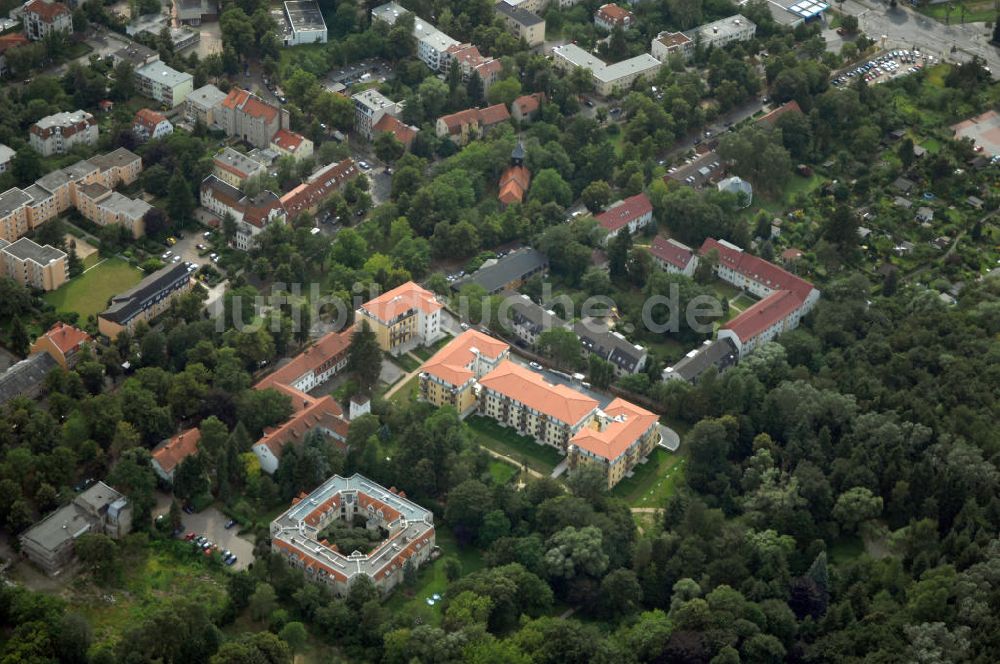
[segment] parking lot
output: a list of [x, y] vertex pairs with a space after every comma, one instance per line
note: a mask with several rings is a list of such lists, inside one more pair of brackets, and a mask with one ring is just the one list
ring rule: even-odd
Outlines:
[[392, 70], [386, 62], [377, 58], [373, 58], [332, 70], [324, 80], [324, 86], [333, 90], [336, 83], [349, 88], [353, 84], [363, 84], [375, 81], [383, 82], [393, 76]]
[[848, 84], [858, 77], [862, 77], [870, 84], [882, 83], [898, 77], [918, 72], [926, 65], [934, 64], [934, 56], [924, 55], [918, 50], [894, 50], [885, 53], [854, 68], [843, 72], [832, 81], [832, 85], [839, 86]]
[[197, 513], [183, 515], [183, 522], [184, 534], [193, 533], [197, 536], [204, 536], [218, 547], [218, 551], [228, 550], [237, 556], [237, 561], [231, 566], [237, 570], [244, 570], [253, 560], [253, 542], [238, 536], [239, 524], [227, 530], [225, 525], [229, 519], [214, 507], [210, 507]]

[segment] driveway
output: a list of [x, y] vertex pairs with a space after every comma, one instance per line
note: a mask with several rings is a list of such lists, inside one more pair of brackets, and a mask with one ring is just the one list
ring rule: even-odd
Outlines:
[[223, 526], [229, 519], [215, 507], [210, 507], [197, 514], [183, 514], [183, 526], [185, 533], [194, 532], [198, 535], [204, 535], [221, 550], [228, 549], [237, 556], [238, 560], [233, 566], [236, 570], [244, 570], [253, 560], [253, 542], [238, 536], [239, 525], [227, 530]]

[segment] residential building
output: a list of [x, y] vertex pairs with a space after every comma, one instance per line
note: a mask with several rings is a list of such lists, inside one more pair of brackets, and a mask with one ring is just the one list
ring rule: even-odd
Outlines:
[[270, 143], [270, 148], [279, 154], [285, 156], [290, 156], [297, 160], [307, 159], [313, 155], [314, 149], [314, 145], [312, 141], [300, 134], [286, 129], [281, 129], [272, 136]]
[[528, 11], [539, 15], [550, 4], [549, 0], [504, 0], [508, 5]]
[[636, 18], [632, 12], [621, 7], [614, 3], [610, 3], [600, 6], [594, 15], [594, 22], [596, 26], [608, 32], [613, 31], [617, 26], [624, 30], [628, 30], [634, 25]]
[[12, 188], [0, 194], [0, 241], [13, 242], [27, 233], [31, 227], [29, 217], [29, 206], [33, 201], [32, 196], [18, 188]]
[[256, 385], [257, 390], [282, 384], [302, 392], [308, 392], [321, 385], [334, 376], [346, 367], [351, 339], [354, 331], [352, 327], [341, 331], [331, 332], [321, 337], [290, 361], [262, 379]]
[[11, 33], [13, 34], [0, 35], [0, 77], [6, 76], [9, 72], [7, 64], [7, 53], [12, 50], [31, 43], [29, 39], [23, 35], [18, 33]]
[[358, 170], [352, 159], [348, 158], [340, 162], [330, 164], [314, 173], [307, 180], [282, 196], [280, 202], [287, 214], [289, 221], [293, 220], [304, 212], [315, 213], [321, 203], [333, 193], [341, 189], [350, 180], [358, 175]]
[[91, 337], [84, 331], [71, 325], [59, 321], [36, 339], [30, 349], [30, 354], [46, 353], [52, 357], [59, 365], [66, 369], [72, 368], [79, 359], [79, 354], [83, 347], [92, 341]]
[[643, 346], [629, 342], [622, 334], [613, 330], [605, 323], [593, 318], [586, 318], [577, 322], [573, 325], [572, 330], [579, 338], [584, 356], [594, 355], [612, 364], [616, 375], [620, 376], [638, 373], [644, 369], [648, 356], [647, 350]]
[[524, 165], [525, 153], [523, 143], [519, 140], [511, 155], [510, 165], [502, 172], [498, 185], [498, 199], [503, 207], [516, 203], [523, 203], [531, 182], [531, 171]]
[[227, 214], [231, 214], [236, 222], [236, 233], [233, 239], [233, 247], [245, 251], [249, 250], [256, 242], [256, 236], [270, 224], [284, 221], [287, 215], [279, 197], [275, 193], [265, 190], [252, 197], [246, 196], [240, 190], [212, 175], [208, 175], [202, 183], [200, 189], [200, 204], [221, 219]]
[[651, 55], [664, 63], [670, 55], [675, 53], [686, 59], [692, 56], [698, 44], [704, 49], [719, 48], [738, 41], [748, 41], [754, 38], [757, 25], [745, 17], [739, 14], [705, 24], [683, 33], [662, 32], [651, 43]]
[[407, 125], [392, 115], [386, 113], [372, 126], [372, 133], [375, 138], [381, 133], [386, 132], [390, 133], [408, 150], [410, 149], [414, 140], [419, 132], [419, 129], [413, 126]]
[[498, 314], [502, 326], [510, 331], [518, 344], [530, 348], [534, 347], [540, 334], [545, 331], [557, 327], [567, 328], [568, 324], [553, 312], [535, 303], [526, 295], [512, 291], [503, 292], [504, 299]]
[[140, 157], [126, 148], [121, 147], [109, 153], [88, 158], [87, 162], [97, 167], [99, 171], [99, 181], [107, 187], [112, 188], [122, 185], [127, 186], [137, 181], [142, 172], [142, 161]]
[[192, 122], [199, 122], [209, 127], [218, 125], [216, 116], [223, 102], [227, 99], [227, 95], [212, 84], [208, 84], [191, 92], [185, 101], [185, 117]]
[[31, 200], [27, 207], [27, 214], [31, 228], [35, 228], [58, 215], [56, 198], [52, 193], [35, 183], [24, 189], [23, 192], [29, 196]]
[[98, 328], [101, 334], [110, 339], [115, 339], [121, 331], [133, 332], [137, 321], [149, 321], [165, 311], [175, 298], [191, 290], [192, 280], [185, 264], [179, 262], [167, 266], [146, 277], [132, 288], [112, 298], [110, 306], [98, 316]]
[[160, 59], [157, 52], [137, 42], [129, 41], [126, 46], [114, 52], [110, 56], [115, 67], [123, 62], [129, 62], [135, 70], [156, 61]]
[[693, 249], [671, 238], [665, 238], [658, 235], [653, 240], [650, 247], [650, 254], [654, 262], [662, 269], [668, 272], [682, 274], [692, 278], [698, 263], [698, 258]]
[[802, 114], [802, 110], [797, 101], [791, 100], [781, 105], [758, 118], [755, 122], [757, 125], [770, 130], [776, 126], [778, 119], [784, 115], [789, 113]]
[[272, 137], [280, 130], [289, 128], [289, 114], [285, 109], [281, 109], [266, 102], [256, 95], [235, 86], [215, 110], [214, 115], [215, 123], [230, 136], [235, 136], [256, 147], [268, 149]]
[[644, 192], [611, 204], [605, 211], [595, 216], [601, 227], [608, 232], [603, 241], [607, 243], [620, 232], [624, 230], [630, 234], [634, 234], [651, 223], [653, 210], [651, 202]]
[[796, 328], [801, 319], [814, 307], [821, 293], [810, 283], [763, 259], [746, 253], [739, 247], [728, 242], [707, 238], [699, 251], [702, 261], [711, 254], [716, 260], [714, 271], [720, 279], [752, 294], [761, 299], [725, 324], [718, 332], [718, 338], [729, 338], [737, 349], [741, 358], [751, 353], [758, 347], [784, 332]]
[[266, 174], [266, 170], [262, 164], [239, 152], [230, 147], [226, 147], [213, 157], [213, 166], [212, 175], [238, 189], [242, 189], [249, 179]]
[[[53, 171], [35, 181], [35, 185], [51, 193], [54, 199], [54, 206], [57, 213], [62, 213], [72, 207], [78, 207], [78, 188], [84, 184], [99, 183], [103, 184], [99, 167], [89, 160], [81, 160], [67, 167]], [[37, 227], [38, 221], [32, 217], [32, 227]]]
[[201, 436], [200, 428], [192, 427], [160, 443], [151, 453], [153, 470], [162, 481], [169, 483], [173, 482], [176, 469], [184, 459], [196, 453]]
[[0, 239], [0, 273], [26, 287], [38, 290], [49, 291], [59, 288], [68, 278], [67, 253], [49, 245], [40, 246], [25, 236], [11, 243]]
[[402, 111], [402, 104], [392, 101], [372, 87], [352, 96], [355, 108], [355, 131], [369, 140], [373, 140], [375, 133], [375, 126], [387, 115], [398, 118]]
[[78, 210], [82, 215], [100, 226], [115, 224], [123, 226], [129, 230], [136, 239], [145, 234], [145, 216], [153, 207], [141, 199], [131, 199], [97, 182], [78, 186]]
[[281, 36], [285, 47], [304, 44], [327, 43], [327, 27], [317, 2], [313, 0], [290, 0], [283, 3], [286, 29]]
[[511, 111], [512, 117], [520, 123], [526, 123], [530, 122], [536, 118], [540, 111], [542, 102], [546, 101], [544, 93], [533, 93], [518, 97], [512, 104]]
[[480, 138], [498, 125], [510, 119], [510, 114], [505, 104], [496, 104], [485, 108], [468, 109], [438, 118], [436, 125], [436, 132], [439, 137], [447, 137], [458, 145], [464, 145], [471, 139]]
[[51, 371], [59, 367], [57, 361], [47, 353], [36, 353], [10, 366], [7, 370], [0, 374], [0, 406], [15, 398], [21, 397], [29, 399], [34, 399], [42, 392], [47, 378]]
[[543, 44], [545, 40], [545, 20], [532, 12], [521, 7], [512, 5], [504, 0], [502, 0], [495, 5], [495, 12], [503, 21], [510, 32], [519, 39], [524, 39], [530, 48]]
[[163, 114], [148, 108], [143, 108], [138, 111], [133, 119], [132, 128], [133, 136], [141, 143], [154, 139], [158, 139], [170, 134], [173, 132], [173, 126], [167, 118]]
[[81, 110], [71, 112], [62, 112], [41, 118], [29, 127], [29, 145], [42, 156], [65, 153], [77, 145], [95, 145], [98, 139], [99, 130], [97, 121], [91, 113]]
[[653, 78], [662, 66], [660, 61], [646, 53], [609, 65], [575, 44], [571, 43], [553, 48], [552, 52], [554, 65], [565, 72], [569, 72], [579, 67], [589, 70], [593, 78], [596, 94], [606, 96], [617, 92], [629, 90], [636, 81]]
[[[427, 65], [431, 70], [436, 72], [441, 71], [447, 67], [449, 49], [460, 44], [418, 15], [415, 19], [412, 33], [417, 42], [417, 57]], [[372, 21], [379, 20], [393, 26], [399, 17], [408, 11], [396, 2], [390, 2], [372, 9]]]
[[632, 469], [652, 452], [662, 439], [657, 415], [623, 399], [616, 398], [597, 414], [589, 425], [577, 432], [570, 440], [568, 454], [570, 468], [576, 470], [589, 465], [601, 469], [604, 475], [607, 488], [611, 489], [631, 473]]
[[683, 380], [694, 385], [711, 367], [720, 373], [736, 364], [739, 358], [738, 350], [730, 338], [722, 337], [715, 340], [706, 340], [698, 347], [690, 351], [680, 360], [671, 366], [664, 368], [662, 375], [662, 380]]
[[451, 405], [463, 417], [474, 411], [478, 403], [477, 394], [478, 380], [495, 369], [501, 362], [509, 357], [509, 345], [471, 328], [453, 339], [421, 367], [419, 393], [420, 398], [438, 406]]
[[219, 14], [219, 4], [217, 0], [173, 0], [174, 10], [174, 14], [177, 20], [182, 23], [195, 26], [199, 26], [203, 21], [214, 21], [218, 20]]
[[364, 303], [356, 312], [356, 323], [366, 322], [375, 334], [381, 349], [396, 356], [421, 345], [431, 345], [445, 334], [441, 326], [441, 312], [443, 306], [433, 293], [410, 281]]
[[[435, 546], [435, 532], [432, 512], [408, 500], [403, 492], [381, 486], [358, 474], [346, 478], [335, 475], [308, 495], [304, 494], [295, 499], [290, 509], [273, 521], [270, 527], [271, 550], [293, 567], [302, 571], [307, 580], [321, 584], [338, 596], [347, 595], [354, 578], [368, 577], [383, 595], [404, 581], [408, 569], [415, 570], [428, 561]], [[336, 522], [352, 523], [357, 519], [365, 520], [367, 530], [384, 533], [385, 539], [368, 553], [340, 551], [336, 542], [329, 542], [323, 538], [324, 532]]]
[[44, 0], [32, 0], [23, 6], [22, 13], [22, 19], [25, 37], [33, 41], [40, 41], [55, 33], [71, 33], [73, 29], [72, 16], [70, 9], [64, 3]]
[[76, 497], [68, 504], [55, 510], [20, 536], [21, 550], [28, 558], [50, 576], [56, 576], [74, 559], [74, 541], [86, 534], [104, 534], [114, 539], [121, 539], [131, 531], [132, 507], [125, 496], [103, 482], [99, 481]]
[[442, 65], [445, 74], [453, 65], [461, 68], [463, 82], [468, 82], [474, 72], [478, 75], [482, 84], [484, 94], [488, 92], [491, 86], [498, 80], [503, 68], [502, 63], [491, 57], [484, 57], [476, 46], [469, 44], [458, 44], [447, 49], [445, 59]]
[[140, 93], [161, 103], [169, 109], [176, 107], [183, 103], [193, 90], [193, 76], [185, 72], [179, 72], [159, 61], [155, 61], [135, 70], [135, 76], [136, 88]]
[[480, 413], [517, 432], [535, 439], [538, 443], [553, 446], [566, 454], [572, 438], [592, 420], [598, 410], [599, 402], [563, 385], [557, 385], [546, 382], [541, 375], [509, 360], [502, 360], [496, 369], [480, 379]]
[[452, 290], [459, 291], [464, 285], [473, 284], [481, 287], [491, 296], [506, 290], [516, 290], [533, 276], [545, 274], [548, 270], [549, 262], [547, 255], [530, 247], [526, 247], [512, 252], [500, 258], [488, 260], [474, 273], [454, 282], [451, 286]]

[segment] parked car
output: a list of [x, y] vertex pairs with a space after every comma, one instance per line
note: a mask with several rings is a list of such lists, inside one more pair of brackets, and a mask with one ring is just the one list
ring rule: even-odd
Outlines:
[[543, 367], [538, 363], [533, 361], [529, 363], [530, 367], [535, 370], [541, 370]]
[[234, 565], [237, 561], [237, 556], [233, 554], [229, 557], [225, 559], [224, 558], [224, 562], [227, 566], [231, 566]]
[[235, 526], [237, 524], [236, 520], [232, 519], [230, 519], [224, 524], [224, 528], [228, 530]]
[[188, 514], [194, 514], [195, 512], [194, 508], [189, 504], [185, 504], [183, 508], [183, 511]]
[[193, 532], [188, 532], [185, 537], [186, 542], [187, 541], [191, 541], [195, 539], [196, 535], [196, 533], [192, 531]]

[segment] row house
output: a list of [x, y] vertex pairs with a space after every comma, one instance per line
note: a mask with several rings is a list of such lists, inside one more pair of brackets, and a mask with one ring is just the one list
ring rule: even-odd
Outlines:
[[349, 158], [338, 162], [330, 164], [314, 173], [304, 182], [282, 196], [280, 202], [290, 221], [305, 213], [314, 214], [322, 202], [335, 192], [340, 190], [352, 179], [358, 176], [358, 170], [353, 160]]

